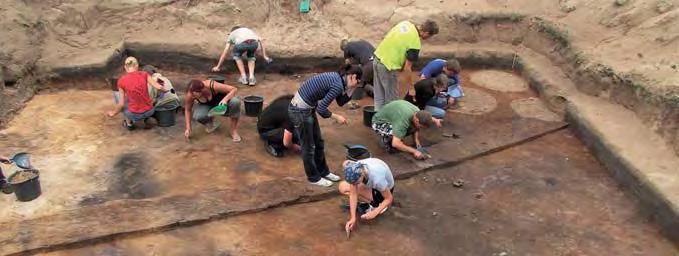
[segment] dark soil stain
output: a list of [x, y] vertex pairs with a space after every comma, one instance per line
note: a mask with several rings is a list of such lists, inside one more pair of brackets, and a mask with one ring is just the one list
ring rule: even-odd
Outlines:
[[119, 195], [125, 198], [140, 199], [153, 197], [159, 195], [161, 191], [159, 186], [149, 174], [152, 170], [152, 167], [149, 163], [145, 154], [140, 152], [133, 152], [122, 154], [116, 159], [114, 166], [114, 175], [116, 176], [109, 185], [109, 190], [115, 195]]

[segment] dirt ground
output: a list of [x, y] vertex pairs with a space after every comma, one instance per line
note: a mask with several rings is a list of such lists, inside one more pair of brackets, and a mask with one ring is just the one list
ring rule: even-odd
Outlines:
[[[189, 143], [183, 138], [183, 114], [176, 115], [177, 125], [168, 128], [156, 127], [150, 130], [141, 129], [130, 132], [120, 127], [121, 117], [109, 118], [103, 114], [113, 106], [111, 90], [76, 90], [75, 88], [101, 88], [106, 86], [102, 78], [49, 85], [53, 88], [74, 88], [70, 90], [44, 91], [32, 100], [7, 129], [0, 131], [3, 141], [3, 150], [8, 156], [12, 152], [27, 151], [33, 155], [33, 165], [42, 170], [42, 183], [44, 195], [30, 203], [20, 203], [10, 196], [0, 197], [0, 203], [7, 206], [0, 209], [0, 222], [48, 215], [65, 210], [99, 204], [116, 199], [142, 199], [194, 193], [204, 190], [234, 188], [287, 177], [304, 180], [301, 162], [292, 154], [284, 158], [273, 158], [265, 153], [263, 144], [256, 133], [256, 118], [241, 116], [239, 130], [244, 141], [238, 144], [232, 143], [229, 136], [230, 121], [224, 117], [221, 128], [214, 134], [207, 134], [201, 125], [193, 122], [194, 132]], [[327, 145], [327, 156], [332, 169], [337, 169], [345, 155], [342, 143], [361, 143], [377, 149], [377, 140], [369, 129], [363, 127], [361, 110], [350, 110], [333, 106], [336, 111], [345, 114], [351, 123], [350, 127], [343, 127], [326, 120], [321, 120]], [[509, 103], [516, 99], [530, 99], [536, 95], [530, 91], [515, 93], [498, 93], [468, 82], [464, 82], [464, 87], [472, 93], [449, 118], [454, 123], [458, 112], [470, 108], [501, 104], [501, 108], [472, 112], [480, 122], [487, 118], [497, 119], [500, 123], [513, 114]], [[251, 94], [264, 96], [268, 102], [283, 94], [292, 94], [303, 80], [311, 74], [285, 76], [274, 74], [260, 75], [260, 83], [255, 87], [240, 87], [238, 94], [241, 98]], [[207, 76], [199, 74], [194, 76], [168, 71], [164, 73], [181, 89], [187, 80]], [[475, 90], [487, 95], [481, 101], [473, 96]], [[359, 102], [364, 106], [372, 104], [369, 97]], [[467, 81], [472, 71], [462, 73], [462, 80]], [[548, 112], [538, 100], [533, 106]], [[348, 130], [353, 130], [356, 137], [346, 136]], [[14, 169], [5, 167], [5, 174], [9, 175]]]
[[[676, 250], [639, 211], [633, 199], [621, 191], [598, 163], [569, 132], [560, 132], [539, 140], [454, 167], [437, 170], [397, 182], [397, 203], [387, 215], [374, 223], [365, 223], [347, 242], [341, 229], [344, 214], [338, 208], [341, 199], [336, 197], [314, 203], [279, 208], [187, 228], [115, 240], [78, 249], [55, 252], [51, 255], [194, 255], [343, 254], [347, 253], [445, 255], [452, 253], [471, 255], [576, 254], [592, 255], [599, 250], [615, 251], [622, 255], [672, 255]], [[228, 137], [228, 120], [216, 134], [207, 134], [197, 127], [190, 143], [183, 140], [182, 114], [177, 115], [178, 126], [128, 132], [120, 126], [120, 117], [109, 119], [102, 114], [112, 106], [112, 92], [107, 90], [94, 90], [107, 87], [102, 78], [60, 82], [36, 96], [1, 134], [7, 152], [25, 150], [34, 154], [33, 163], [42, 170], [43, 196], [31, 202], [21, 204], [11, 196], [1, 196], [0, 223], [39, 218], [48, 219], [52, 215], [123, 199], [136, 200], [163, 198], [180, 195], [191, 196], [202, 191], [239, 188], [264, 182], [285, 179], [305, 180], [300, 161], [294, 154], [278, 160], [266, 154], [256, 134], [254, 118], [242, 116], [240, 130], [244, 142], [233, 144]], [[485, 97], [471, 97], [462, 101], [462, 108], [492, 104], [497, 106], [487, 111], [449, 112], [444, 129], [426, 134], [426, 145], [441, 143], [441, 132], [464, 136], [459, 144], [477, 137], [471, 135], [482, 126], [503, 126], [511, 122], [510, 136], [518, 136], [534, 128], [520, 124], [520, 119], [558, 121], [543, 116], [553, 117], [531, 90], [519, 92], [498, 92], [473, 83], [470, 78], [476, 70], [465, 70], [461, 77], [465, 90]], [[398, 165], [410, 156], [390, 156], [378, 149], [377, 141], [371, 131], [363, 126], [361, 111], [332, 106], [333, 110], [345, 114], [351, 122], [350, 127], [342, 127], [328, 121], [321, 121], [326, 141], [327, 156], [332, 169], [336, 169], [345, 155], [342, 143], [359, 143], [368, 145], [377, 157], [386, 157], [391, 164]], [[301, 81], [313, 74], [262, 74], [256, 87], [239, 87], [239, 96], [263, 95], [267, 102], [284, 93], [292, 93]], [[189, 78], [206, 76], [163, 71], [180, 89]], [[450, 185], [458, 178], [467, 182], [461, 190]], [[491, 129], [485, 136], [491, 144], [497, 134]], [[528, 112], [512, 109], [514, 102], [519, 102]], [[370, 98], [360, 100], [361, 105], [370, 105]], [[378, 250], [377, 244], [383, 244], [390, 249]], [[235, 80], [235, 76], [229, 74], [227, 82]], [[441, 148], [457, 147], [453, 143]], [[345, 136], [350, 129], [353, 135]]]
[[[365, 255], [642, 255], [671, 256], [679, 253], [672, 243], [664, 239], [646, 217], [637, 210], [634, 198], [620, 189], [598, 162], [569, 131], [561, 131], [527, 143], [492, 155], [469, 161], [451, 168], [439, 169], [396, 183], [395, 192], [396, 203], [386, 214], [371, 222], [361, 222], [348, 241], [342, 228], [347, 215], [338, 208], [345, 199], [338, 197], [319, 202], [280, 208], [173, 231], [124, 239], [76, 249], [44, 254], [52, 256], [71, 255], [344, 255], [348, 254]], [[463, 179], [464, 184], [462, 188], [453, 187], [452, 182]]]

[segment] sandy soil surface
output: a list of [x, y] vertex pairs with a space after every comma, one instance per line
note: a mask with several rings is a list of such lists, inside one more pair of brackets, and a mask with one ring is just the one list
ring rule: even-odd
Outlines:
[[475, 115], [481, 115], [493, 111], [497, 106], [497, 100], [490, 94], [480, 89], [469, 87], [463, 86], [465, 96], [459, 99], [458, 106], [450, 110], [452, 112]]
[[[342, 227], [348, 216], [338, 206], [346, 200], [339, 197], [319, 202], [280, 208], [157, 234], [138, 236], [76, 249], [43, 254], [52, 256], [71, 255], [348, 255], [602, 255], [643, 255], [672, 256], [678, 253], [677, 248], [658, 234], [657, 228], [635, 209], [635, 199], [621, 190], [597, 161], [569, 131], [562, 131], [498, 153], [466, 162], [456, 167], [440, 169], [396, 183], [395, 192], [396, 203], [384, 215], [371, 222], [361, 222], [348, 241]], [[452, 182], [464, 180], [462, 188], [453, 187]]]
[[517, 75], [511, 73], [499, 71], [491, 70], [481, 70], [483, 71], [478, 71], [471, 74], [471, 81], [483, 87], [494, 90], [504, 92], [519, 92], [527, 90], [529, 88], [527, 83], [524, 79]]
[[510, 105], [515, 112], [519, 115], [523, 117], [530, 118], [534, 118], [545, 121], [560, 121], [563, 119], [556, 114], [550, 111], [539, 98], [526, 98], [512, 101]]
[[[153, 198], [181, 194], [193, 194], [202, 190], [235, 188], [288, 177], [304, 180], [302, 164], [294, 153], [284, 158], [274, 158], [265, 153], [263, 144], [256, 133], [256, 118], [242, 116], [239, 131], [244, 140], [241, 144], [233, 144], [229, 137], [229, 120], [225, 118], [220, 129], [214, 134], [206, 134], [201, 125], [194, 122], [194, 133], [190, 142], [184, 141], [183, 114], [176, 115], [177, 125], [167, 128], [140, 129], [130, 132], [121, 127], [121, 115], [110, 119], [103, 114], [113, 106], [112, 92], [107, 90], [60, 90], [48, 91], [36, 96], [5, 130], [0, 131], [0, 137], [4, 141], [2, 152], [10, 156], [12, 152], [26, 151], [33, 154], [33, 165], [41, 171], [43, 196], [29, 203], [20, 203], [11, 196], [0, 197], [0, 203], [9, 206], [0, 208], [0, 222], [14, 219], [33, 218], [69, 209], [99, 204], [112, 200]], [[501, 93], [485, 89], [470, 81], [469, 76], [473, 69], [460, 74], [467, 95], [458, 109], [446, 117], [453, 122], [461, 115], [484, 116], [502, 121], [513, 114], [509, 105], [512, 100], [536, 97], [533, 92]], [[332, 109], [348, 117], [352, 128], [339, 126], [328, 120], [321, 120], [327, 145], [328, 159], [332, 169], [336, 169], [345, 155], [341, 143], [363, 143], [374, 149], [378, 148], [370, 130], [363, 127], [361, 111], [338, 107], [333, 104]], [[299, 84], [313, 74], [299, 74], [287, 76], [267, 74], [259, 76], [260, 81], [256, 87], [239, 86], [238, 96], [261, 95], [268, 102], [281, 95], [294, 93]], [[50, 85], [54, 88], [106, 88], [103, 79], [83, 79]], [[162, 71], [175, 85], [181, 93], [188, 79], [207, 76], [205, 74], [193, 75], [178, 72]], [[372, 99], [367, 97], [359, 102], [363, 106], [372, 104]], [[354, 136], [346, 137], [347, 129], [355, 129]], [[227, 82], [235, 80], [235, 76], [229, 74]], [[7, 176], [15, 170], [5, 168]], [[441, 136], [435, 136], [431, 141], [439, 140]], [[499, 104], [503, 108], [494, 111]]]

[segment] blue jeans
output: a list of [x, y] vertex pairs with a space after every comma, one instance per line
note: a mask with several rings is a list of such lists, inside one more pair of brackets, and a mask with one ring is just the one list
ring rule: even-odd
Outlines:
[[[148, 111], [141, 113], [135, 113], [128, 111], [127, 106], [127, 99], [125, 99], [124, 108], [123, 106], [122, 112], [125, 117], [130, 121], [134, 123], [135, 122], [143, 120], [152, 117], [155, 111], [153, 108]], [[116, 104], [118, 104], [120, 100], [120, 95], [118, 91], [114, 91], [114, 100]]]
[[288, 109], [289, 118], [294, 128], [294, 132], [300, 140], [301, 147], [304, 166], [305, 171], [308, 181], [312, 182], [316, 182], [330, 173], [326, 161], [324, 151], [324, 139], [323, 141], [315, 109], [301, 109], [294, 106], [290, 105]]
[[432, 115], [434, 117], [439, 119], [443, 119], [444, 118], [446, 113], [445, 109], [447, 105], [447, 97], [438, 96], [434, 96], [436, 97], [431, 98], [426, 104], [425, 110], [429, 111]]

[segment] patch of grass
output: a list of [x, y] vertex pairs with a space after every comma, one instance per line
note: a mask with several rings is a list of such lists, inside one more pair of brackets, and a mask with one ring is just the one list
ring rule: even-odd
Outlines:
[[534, 17], [534, 23], [537, 27], [538, 31], [546, 33], [550, 38], [558, 43], [565, 48], [569, 48], [571, 45], [570, 36], [568, 31], [564, 29], [560, 28], [554, 24], [539, 17]]
[[527, 16], [523, 14], [517, 13], [469, 13], [462, 15], [455, 15], [455, 18], [463, 23], [472, 26], [476, 26], [488, 22], [513, 23], [517, 23], [523, 21]]

